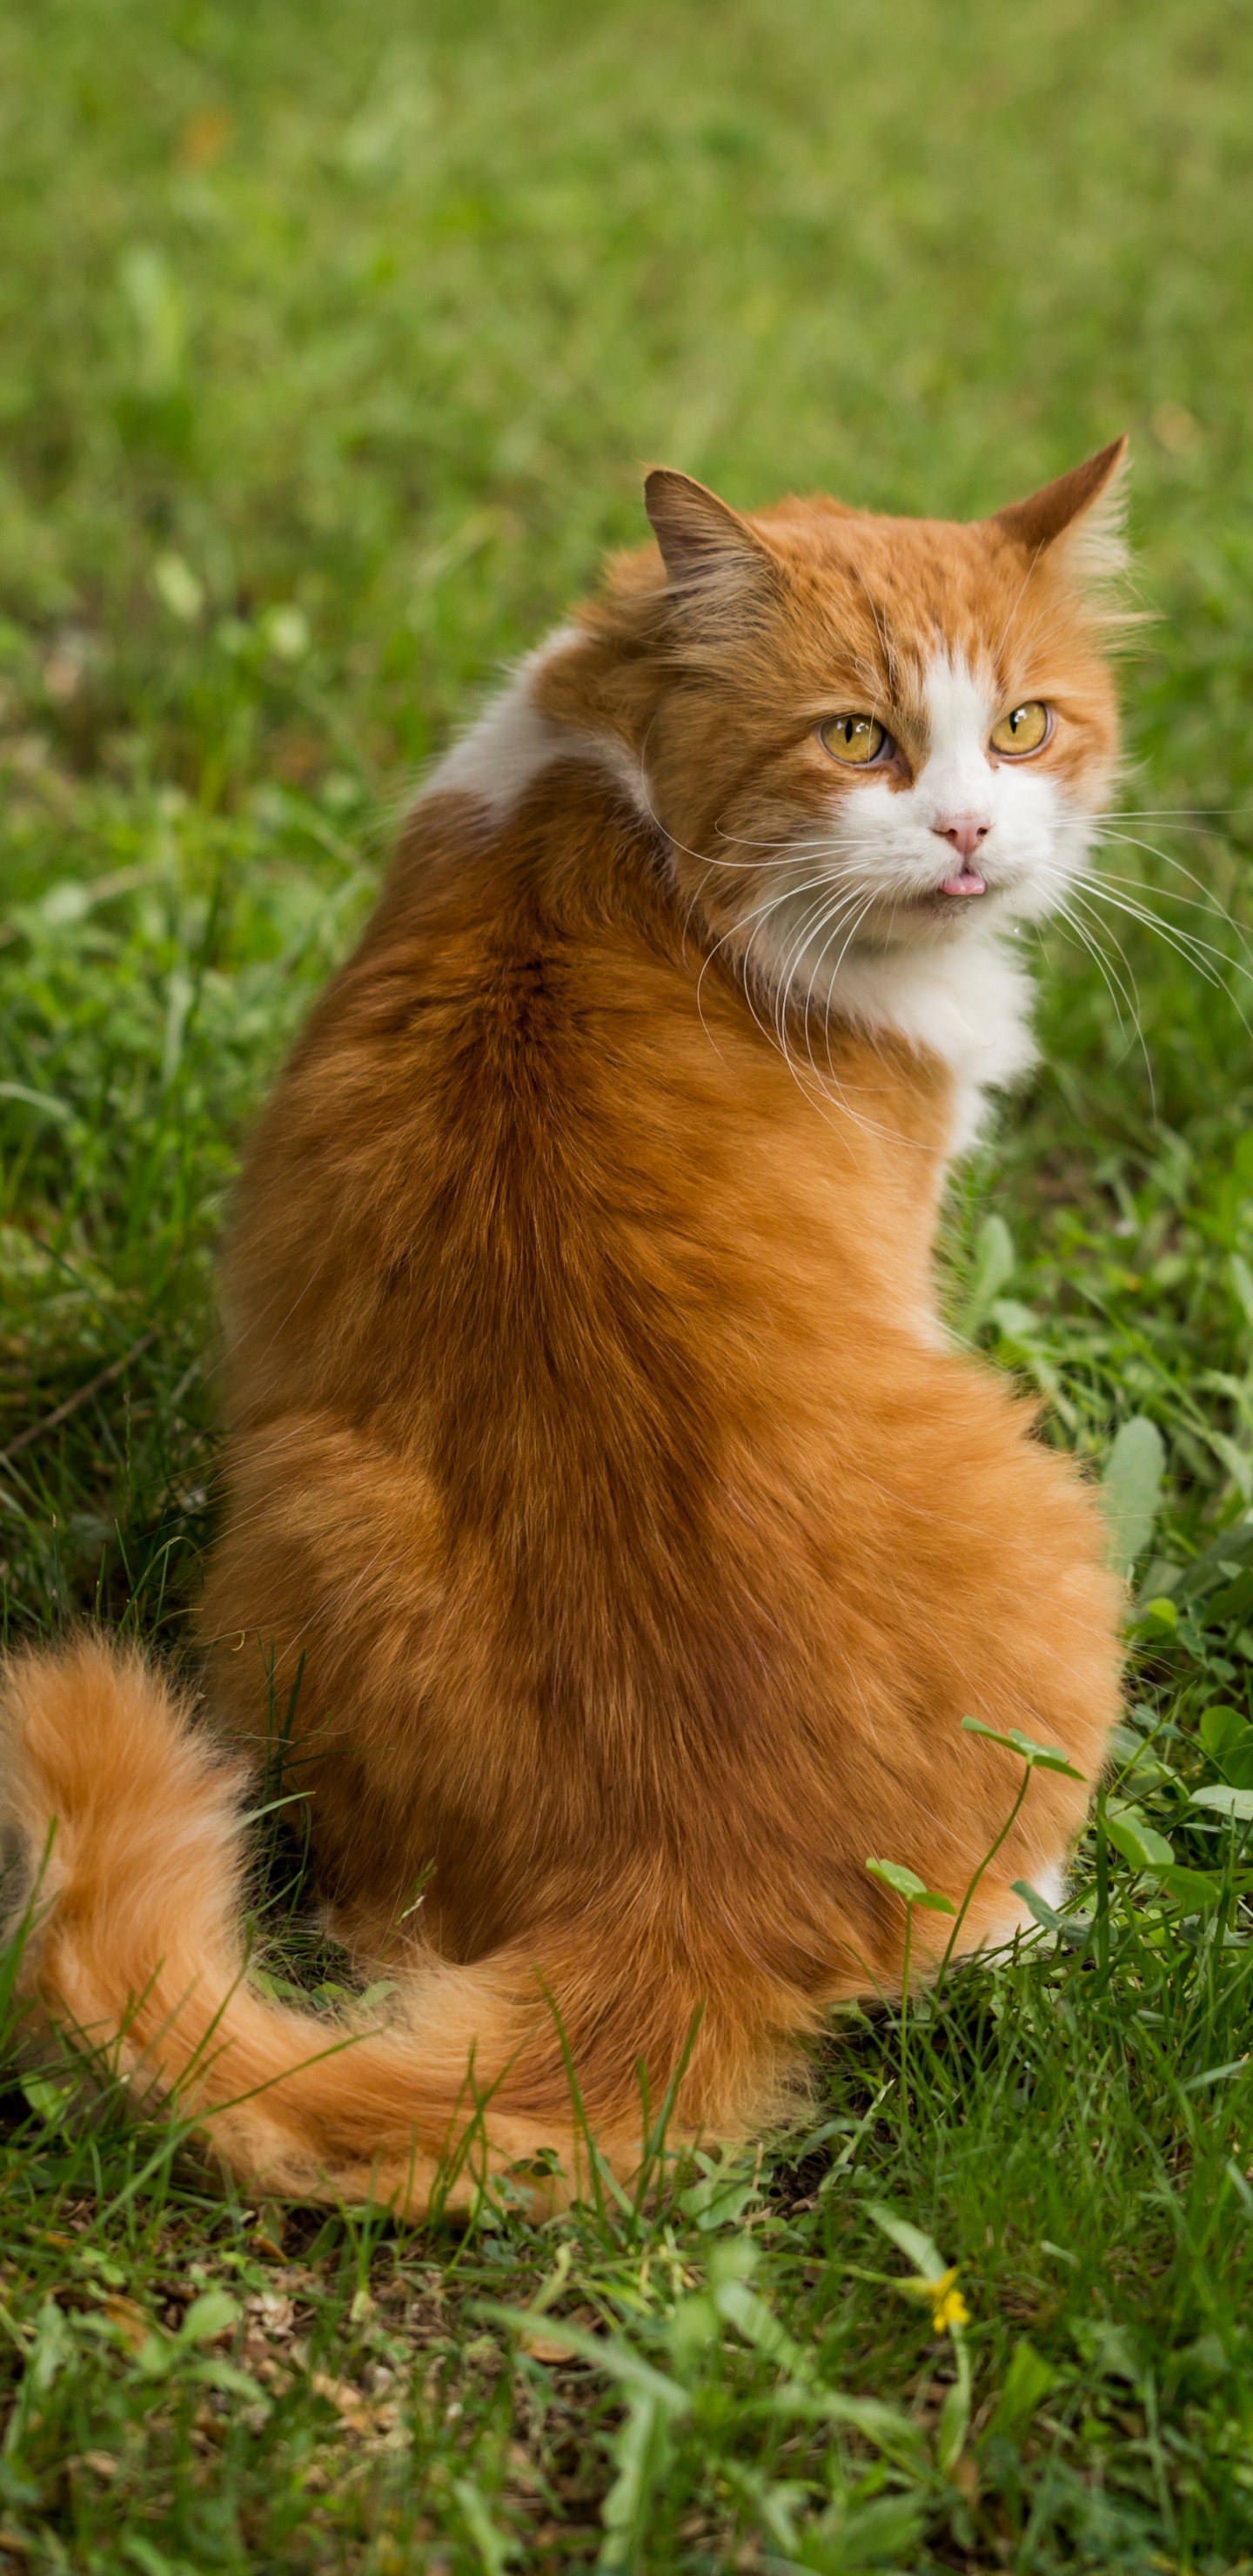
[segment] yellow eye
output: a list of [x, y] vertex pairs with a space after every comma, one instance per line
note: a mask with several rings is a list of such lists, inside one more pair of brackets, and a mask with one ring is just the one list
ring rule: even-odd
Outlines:
[[992, 749], [1010, 756], [1022, 756], [1038, 750], [1046, 740], [1050, 729], [1050, 711], [1043, 702], [1031, 701], [1020, 706], [1001, 719], [992, 731], [990, 738]]
[[828, 720], [820, 729], [820, 737], [826, 749], [840, 762], [848, 765], [865, 766], [874, 760], [887, 738], [885, 729], [875, 718], [862, 714], [846, 713]]

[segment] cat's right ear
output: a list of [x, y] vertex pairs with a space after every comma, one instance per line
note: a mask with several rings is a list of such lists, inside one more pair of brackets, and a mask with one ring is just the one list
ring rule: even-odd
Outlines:
[[773, 558], [749, 525], [727, 504], [696, 480], [676, 470], [657, 468], [649, 471], [644, 484], [645, 509], [657, 540], [671, 590], [685, 597], [762, 586], [771, 577]]

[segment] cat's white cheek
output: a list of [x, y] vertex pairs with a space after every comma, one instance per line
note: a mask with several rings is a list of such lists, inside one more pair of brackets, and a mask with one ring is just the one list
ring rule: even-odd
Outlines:
[[945, 851], [924, 819], [917, 790], [895, 790], [876, 780], [838, 798], [833, 807], [829, 829], [832, 847], [842, 864], [841, 874], [847, 883], [886, 901], [912, 901], [932, 890], [944, 873]]
[[989, 884], [999, 897], [1001, 905], [1015, 917], [1029, 921], [1044, 918], [1062, 902], [1077, 870], [1083, 868], [1092, 834], [1092, 822], [1046, 774], [1010, 769], [1006, 764], [995, 774], [999, 791], [994, 800], [994, 823], [983, 852]]

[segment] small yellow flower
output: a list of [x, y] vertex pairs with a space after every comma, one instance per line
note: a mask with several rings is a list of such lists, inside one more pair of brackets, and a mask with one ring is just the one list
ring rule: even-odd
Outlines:
[[955, 2264], [934, 2278], [919, 2277], [899, 2283], [906, 2294], [931, 2305], [934, 2330], [939, 2333], [962, 2327], [969, 2322], [970, 2312], [962, 2294], [955, 2287], [959, 2267]]
[[[962, 2294], [956, 2288], [949, 2288], [940, 2299], [933, 2296], [932, 2308], [933, 2326], [936, 2332], [951, 2331], [969, 2323], [970, 2312]], [[933, 2292], [939, 2289], [940, 2284], [931, 2284]], [[945, 2277], [951, 2279], [951, 2274]]]

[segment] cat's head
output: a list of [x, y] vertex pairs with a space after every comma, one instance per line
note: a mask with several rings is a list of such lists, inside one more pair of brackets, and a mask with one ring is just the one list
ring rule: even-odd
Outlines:
[[1118, 562], [1117, 509], [1123, 439], [1035, 495], [972, 525], [874, 515], [816, 497], [742, 516], [687, 476], [659, 469], [648, 476], [645, 499], [665, 570], [661, 589], [656, 556], [625, 558], [611, 590], [611, 614], [634, 630], [635, 748], [648, 801], [670, 838], [681, 883], [717, 932], [771, 974], [782, 949], [809, 954], [947, 943], [999, 917], [1038, 918], [1057, 906], [1082, 861], [1117, 758], [1116, 712], [1101, 591]]

